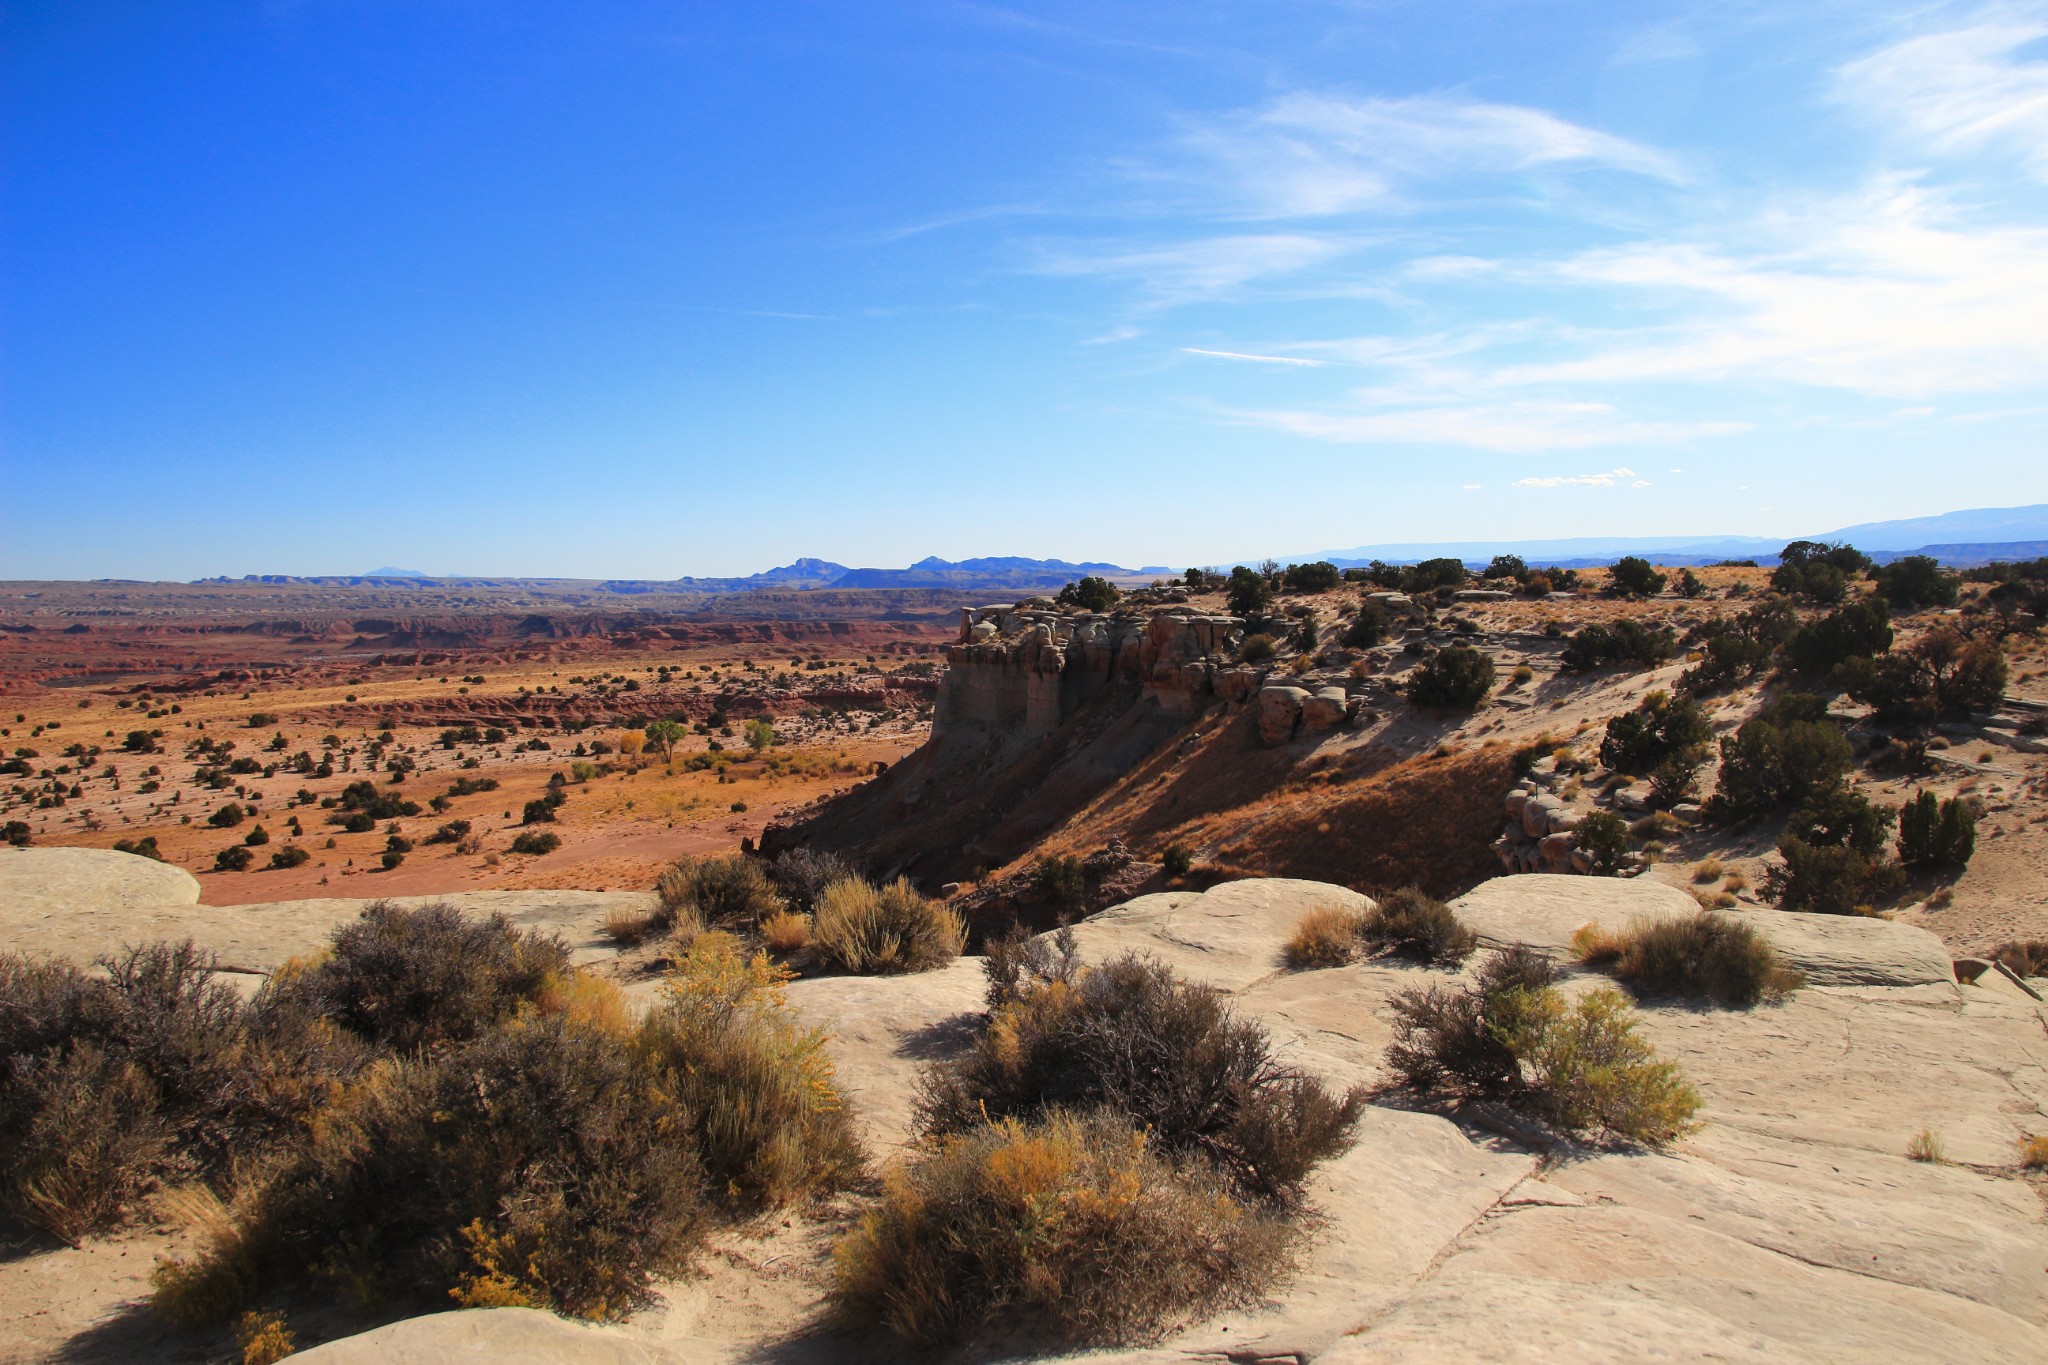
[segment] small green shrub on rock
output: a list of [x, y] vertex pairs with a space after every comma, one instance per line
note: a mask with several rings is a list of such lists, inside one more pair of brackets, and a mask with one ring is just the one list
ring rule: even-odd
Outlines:
[[1385, 894], [1359, 921], [1357, 935], [1368, 945], [1437, 965], [1454, 966], [1468, 957], [1477, 945], [1477, 934], [1459, 921], [1450, 907], [1412, 886]]
[[1469, 985], [1408, 991], [1393, 997], [1397, 1034], [1386, 1055], [1390, 1070], [1419, 1091], [1502, 1100], [1570, 1131], [1652, 1143], [1667, 1141], [1685, 1131], [1700, 1101], [1673, 1064], [1657, 1061], [1650, 1046], [1636, 1035], [1626, 1001], [1616, 992], [1602, 988], [1569, 1003], [1554, 987], [1555, 969], [1535, 951], [1518, 947], [1495, 953]]
[[1782, 998], [1804, 982], [1801, 974], [1784, 966], [1774, 948], [1751, 925], [1733, 917], [1702, 912], [1689, 918], [1636, 921], [1619, 935], [1607, 936], [1588, 925], [1573, 937], [1573, 946], [1583, 962], [1606, 969], [1640, 995], [1696, 998], [1727, 1006], [1745, 1007]]

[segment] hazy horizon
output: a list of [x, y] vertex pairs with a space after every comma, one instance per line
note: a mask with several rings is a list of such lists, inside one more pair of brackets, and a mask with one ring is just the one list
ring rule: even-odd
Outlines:
[[1220, 563], [1251, 549], [1626, 535], [1791, 537], [1829, 526], [2048, 500], [2048, 11], [2042, 4], [1514, 5], [1498, 3], [750, 6], [251, 3], [164, 7], [20, 3], [0, 12], [5, 235], [0, 237], [0, 577], [173, 579], [402, 565], [488, 576], [737, 577], [807, 556], [876, 567], [1002, 553], [1138, 564]]

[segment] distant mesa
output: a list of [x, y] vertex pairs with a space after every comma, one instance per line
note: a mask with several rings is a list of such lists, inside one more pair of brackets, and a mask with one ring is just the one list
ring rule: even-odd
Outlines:
[[360, 576], [367, 578], [402, 578], [423, 579], [436, 576], [418, 570], [397, 568], [388, 566], [371, 570]]

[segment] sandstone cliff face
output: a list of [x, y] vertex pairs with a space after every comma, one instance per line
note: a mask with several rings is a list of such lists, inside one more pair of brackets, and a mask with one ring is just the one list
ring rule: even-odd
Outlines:
[[1217, 692], [1216, 675], [1227, 670], [1243, 637], [1243, 622], [1237, 617], [1203, 615], [1187, 609], [1162, 610], [1145, 619], [1127, 613], [1074, 615], [1028, 605], [962, 609], [958, 640], [948, 648], [949, 671], [936, 713], [934, 735], [971, 723], [1013, 731], [1033, 739], [1050, 735], [1084, 703], [1113, 682], [1134, 682], [1171, 713], [1192, 716]]

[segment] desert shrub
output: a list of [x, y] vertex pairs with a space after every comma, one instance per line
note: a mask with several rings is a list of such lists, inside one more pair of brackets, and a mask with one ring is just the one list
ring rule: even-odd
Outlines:
[[1626, 556], [1617, 560], [1609, 569], [1609, 582], [1615, 590], [1627, 596], [1643, 597], [1654, 596], [1662, 592], [1667, 578], [1645, 559], [1635, 556]]
[[1960, 577], [1943, 570], [1935, 558], [1924, 555], [1911, 555], [1872, 570], [1871, 575], [1880, 594], [1895, 607], [1908, 611], [1926, 608], [1952, 606], [1957, 599]]
[[1249, 620], [1263, 616], [1271, 607], [1273, 600], [1273, 588], [1265, 577], [1247, 566], [1239, 565], [1232, 568], [1226, 587], [1228, 612]]
[[670, 980], [663, 1003], [642, 1023], [634, 1045], [657, 1065], [683, 1106], [696, 1156], [718, 1200], [739, 1212], [750, 1212], [841, 1188], [861, 1173], [865, 1158], [851, 1117], [839, 1091], [822, 1029], [802, 1027], [782, 993], [789, 975], [758, 952], [748, 959], [730, 935], [714, 931], [698, 936]]
[[1122, 595], [1119, 589], [1105, 578], [1091, 575], [1065, 585], [1055, 599], [1059, 604], [1076, 606], [1091, 612], [1105, 612], [1110, 610]]
[[1219, 991], [1181, 980], [1157, 961], [1130, 955], [1043, 985], [1028, 986], [994, 1012], [972, 1049], [926, 1073], [916, 1104], [921, 1128], [938, 1135], [969, 1132], [993, 1119], [1038, 1117], [1056, 1109], [1106, 1109], [1149, 1131], [1163, 1153], [1201, 1157], [1247, 1196], [1292, 1203], [1315, 1164], [1348, 1148], [1366, 1099], [1361, 1089], [1337, 1097], [1311, 1076], [1275, 1061], [1264, 1029], [1234, 1016]]
[[1039, 859], [1032, 869], [1031, 878], [1033, 890], [1038, 899], [1062, 911], [1078, 911], [1085, 906], [1086, 886], [1085, 871], [1078, 857], [1051, 855]]
[[519, 930], [501, 915], [471, 920], [446, 903], [410, 910], [378, 901], [334, 933], [331, 954], [304, 970], [272, 979], [258, 996], [330, 1020], [360, 1037], [400, 1052], [443, 1047], [479, 1037], [555, 988], [569, 973], [569, 949], [558, 938]]
[[458, 819], [444, 823], [422, 841], [427, 844], [458, 844], [472, 831], [472, 822], [466, 819]]
[[1273, 635], [1265, 633], [1255, 633], [1246, 637], [1239, 648], [1239, 660], [1249, 663], [1260, 662], [1273, 657], [1277, 649], [1277, 643]]
[[889, 1174], [879, 1205], [835, 1249], [835, 1300], [854, 1322], [878, 1326], [921, 1346], [938, 1347], [990, 1332], [1036, 1331], [1075, 1344], [1114, 1344], [1155, 1338], [1180, 1321], [1255, 1302], [1291, 1265], [1295, 1234], [1282, 1219], [1245, 1203], [1220, 1181], [1161, 1158], [1152, 1141], [1112, 1115], [1055, 1113], [1038, 1123], [1011, 1119], [976, 1127], [946, 1141], [928, 1156]]
[[857, 874], [857, 870], [849, 861], [837, 854], [799, 848], [786, 850], [777, 855], [770, 867], [769, 874], [777, 889], [792, 909], [802, 913], [811, 911], [819, 894], [831, 883]]
[[1358, 649], [1370, 648], [1382, 642], [1388, 635], [1390, 628], [1389, 617], [1383, 608], [1376, 602], [1365, 602], [1360, 604], [1341, 634], [1340, 643], [1346, 647]]
[[541, 831], [527, 830], [516, 836], [509, 847], [509, 851], [519, 854], [540, 856], [553, 852], [561, 846], [561, 836], [551, 831]]
[[861, 878], [845, 878], [827, 887], [818, 898], [810, 936], [820, 956], [841, 969], [858, 975], [929, 971], [953, 960], [964, 946], [965, 932], [961, 917], [949, 905], [923, 897], [903, 878], [879, 889]]
[[760, 862], [741, 853], [680, 859], [662, 872], [657, 882], [664, 927], [679, 917], [693, 916], [702, 925], [715, 928], [750, 931], [770, 915], [784, 908], [784, 903]]
[[554, 822], [557, 818], [555, 814], [556, 804], [545, 798], [540, 798], [526, 802], [522, 810], [521, 823], [525, 825]]
[[[350, 783], [339, 796], [337, 805], [344, 812], [367, 815], [372, 822], [409, 817], [419, 814], [420, 806], [393, 793], [379, 791], [372, 781], [365, 779]], [[459, 778], [455, 786], [459, 788], [465, 785]], [[465, 793], [451, 789], [456, 796]], [[473, 790], [490, 789], [475, 786]], [[496, 780], [489, 780], [493, 788]]]
[[1283, 958], [1289, 967], [1304, 970], [1340, 966], [1349, 962], [1357, 951], [1361, 916], [1356, 912], [1337, 906], [1320, 906], [1311, 909], [1300, 919], [1283, 951]]
[[1822, 679], [1853, 657], [1872, 658], [1890, 649], [1894, 636], [1885, 599], [1868, 598], [1843, 606], [1799, 628], [1784, 645], [1785, 662], [1794, 672]]
[[1839, 783], [1812, 794], [1790, 817], [1777, 846], [1784, 863], [1767, 874], [1765, 889], [1783, 909], [1838, 914], [1859, 913], [1898, 888], [1902, 881], [1899, 867], [1884, 857], [1885, 842], [1898, 812], [1873, 805], [1866, 797]]
[[1916, 871], [1940, 867], [1963, 867], [1974, 854], [1977, 817], [1974, 805], [1964, 797], [1953, 797], [1943, 800], [1924, 788], [1899, 811], [1898, 859], [1907, 868]]
[[238, 872], [246, 871], [254, 860], [254, 854], [246, 845], [233, 845], [216, 852], [214, 867], [215, 871]]
[[241, 823], [245, 817], [244, 809], [238, 802], [228, 802], [209, 815], [207, 822], [210, 826], [217, 828], [229, 828]]
[[387, 848], [380, 856], [380, 864], [385, 871], [392, 871], [404, 862], [405, 853], [396, 849]]
[[7, 1153], [0, 1161], [0, 1207], [25, 1223], [42, 1229], [71, 1245], [121, 1222], [129, 1203], [154, 1179], [168, 1153], [169, 1135], [159, 1114], [155, 1087], [134, 1063], [116, 1058], [87, 1042], [66, 1051], [12, 1060], [14, 1072], [0, 1101], [0, 1137]]
[[1161, 853], [1161, 867], [1167, 876], [1177, 878], [1186, 876], [1192, 871], [1195, 859], [1193, 850], [1184, 844], [1176, 842], [1168, 845]]
[[1538, 954], [1522, 948], [1497, 954], [1469, 985], [1404, 992], [1393, 999], [1397, 1032], [1387, 1054], [1390, 1068], [1417, 1089], [1502, 1099], [1568, 1130], [1658, 1144], [1685, 1132], [1700, 1101], [1673, 1064], [1657, 1061], [1649, 1044], [1635, 1034], [1632, 1014], [1621, 994], [1603, 987], [1568, 1003], [1551, 984], [1555, 973]]
[[1930, 1129], [1922, 1128], [1910, 1139], [1905, 1153], [1909, 1160], [1939, 1165], [1948, 1163], [1944, 1146], [1938, 1135]]
[[272, 852], [268, 866], [274, 870], [286, 870], [302, 866], [311, 861], [311, 855], [304, 847], [297, 845], [289, 845]]
[[1341, 580], [1341, 574], [1335, 565], [1326, 561], [1315, 561], [1307, 564], [1289, 564], [1281, 575], [1283, 585], [1290, 592], [1315, 594], [1333, 591]]
[[1666, 626], [1649, 627], [1635, 621], [1625, 619], [1606, 624], [1590, 624], [1575, 632], [1560, 655], [1561, 666], [1567, 671], [1581, 672], [1617, 663], [1632, 663], [1648, 667], [1669, 659], [1676, 650], [1676, 635]]
[[155, 836], [145, 836], [139, 839], [118, 839], [113, 846], [114, 851], [123, 852], [161, 862], [165, 861], [159, 847]]
[[1848, 769], [1853, 749], [1838, 725], [1825, 719], [1825, 705], [1819, 699], [1799, 693], [1776, 698], [1760, 714], [1743, 724], [1735, 735], [1720, 740], [1719, 789], [1709, 809], [1717, 819], [1744, 819], [1775, 806], [1794, 804], [1834, 785]]
[[1852, 659], [1840, 670], [1839, 681], [1852, 697], [1873, 707], [1876, 719], [1890, 724], [1923, 725], [1943, 717], [1966, 717], [1970, 712], [1995, 708], [2002, 700], [2007, 680], [2007, 666], [2001, 644], [1990, 636], [1971, 637], [1946, 624], [1928, 631], [1907, 646], [1872, 659]]
[[806, 915], [786, 910], [774, 913], [761, 922], [760, 932], [763, 945], [772, 953], [784, 955], [796, 952], [808, 946], [811, 940], [811, 919]]
[[1610, 811], [1594, 811], [1581, 819], [1576, 827], [1575, 847], [1585, 852], [1591, 860], [1593, 871], [1599, 875], [1614, 875], [1622, 868], [1628, 851], [1630, 835], [1629, 827], [1622, 817]]
[[2048, 1136], [2032, 1136], [2020, 1140], [2018, 1146], [2017, 1162], [2023, 1170], [2034, 1172], [2048, 1170]]
[[1851, 545], [1796, 540], [1781, 550], [1779, 567], [1772, 573], [1771, 586], [1776, 592], [1801, 596], [1825, 604], [1839, 603], [1846, 594], [1848, 579], [1871, 568], [1871, 561]]
[[1411, 703], [1417, 706], [1456, 710], [1475, 710], [1484, 700], [1495, 680], [1495, 667], [1490, 657], [1478, 650], [1467, 646], [1453, 645], [1439, 650], [1416, 669], [1408, 682], [1407, 695]]
[[1751, 925], [1733, 917], [1702, 912], [1690, 918], [1636, 921], [1619, 935], [1608, 937], [1582, 930], [1572, 940], [1583, 961], [1603, 967], [1641, 995], [1698, 998], [1722, 1005], [1745, 1007], [1779, 998], [1800, 986], [1804, 977], [1783, 965], [1774, 949]]
[[1695, 772], [1706, 760], [1713, 734], [1711, 725], [1694, 698], [1660, 690], [1649, 692], [1635, 709], [1613, 718], [1608, 724], [1598, 753], [1602, 763], [1615, 771], [1643, 775], [1650, 774], [1666, 764], [1689, 765]]
[[1358, 935], [1365, 943], [1379, 949], [1410, 956], [1427, 963], [1446, 966], [1456, 965], [1468, 957], [1477, 945], [1477, 934], [1462, 924], [1448, 906], [1412, 886], [1384, 894], [1359, 920]]
[[236, 1330], [236, 1343], [242, 1352], [242, 1365], [273, 1365], [296, 1352], [296, 1342], [282, 1315], [275, 1312], [251, 1312], [243, 1313]]
[[264, 1277], [309, 1273], [366, 1307], [395, 1296], [419, 1294], [468, 1305], [543, 1307], [590, 1318], [616, 1318], [648, 1300], [651, 1280], [682, 1270], [702, 1226], [701, 1173], [686, 1138], [688, 1115], [643, 1055], [606, 1030], [558, 1016], [526, 1019], [487, 1033], [436, 1059], [389, 1063], [324, 1116], [307, 1151], [267, 1186], [251, 1232], [189, 1260], [163, 1262], [155, 1278], [159, 1297], [231, 1313], [247, 1302], [252, 1258]]
[[2048, 940], [2008, 941], [1994, 950], [1991, 956], [2022, 977], [2048, 976]]
[[986, 940], [983, 965], [989, 1014], [993, 1014], [1027, 994], [1051, 984], [1071, 985], [1082, 970], [1076, 940], [1071, 928], [1065, 925], [1050, 935], [1032, 936], [1020, 926], [1013, 926], [1007, 934]]
[[1427, 593], [1443, 587], [1460, 587], [1468, 580], [1469, 572], [1460, 559], [1450, 557], [1439, 557], [1421, 561], [1399, 570], [1398, 584], [1387, 586], [1398, 586], [1402, 591], [1413, 594]]

